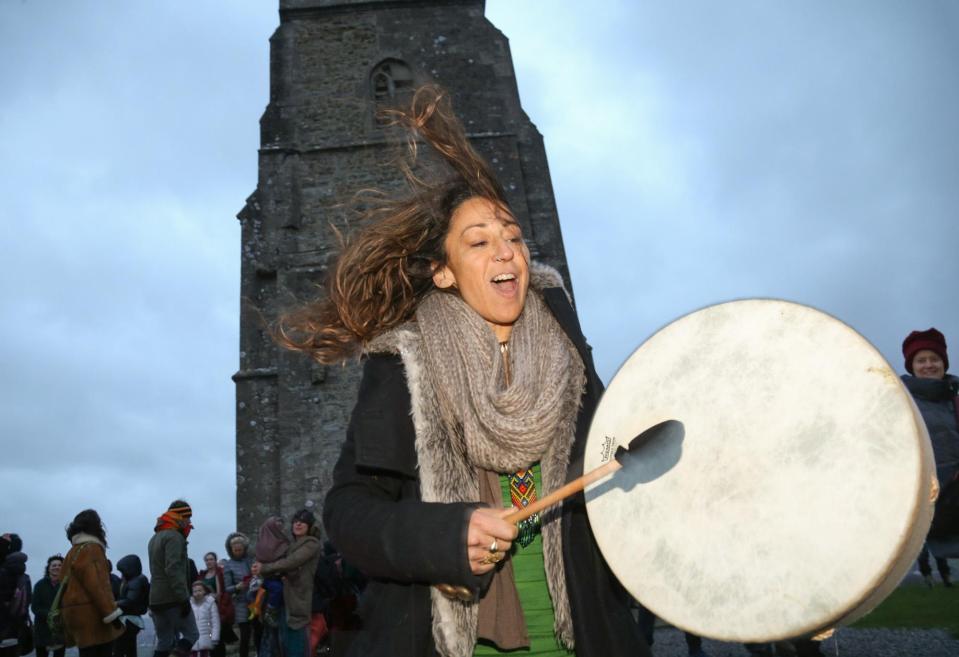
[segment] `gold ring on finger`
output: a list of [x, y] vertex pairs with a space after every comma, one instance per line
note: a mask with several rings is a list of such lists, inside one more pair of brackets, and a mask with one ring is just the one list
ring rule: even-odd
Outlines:
[[491, 554], [496, 553], [498, 550], [498, 543], [497, 539], [494, 538], [488, 550]]

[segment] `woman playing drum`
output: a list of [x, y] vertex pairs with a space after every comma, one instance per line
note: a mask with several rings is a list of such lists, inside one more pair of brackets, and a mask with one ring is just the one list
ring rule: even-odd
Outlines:
[[367, 212], [367, 226], [343, 249], [330, 276], [328, 297], [280, 321], [281, 341], [327, 364], [363, 354], [364, 366], [358, 398], [325, 506], [324, 520], [334, 545], [371, 579], [359, 613], [364, 622], [349, 655], [439, 655], [461, 657], [521, 649], [519, 654], [601, 656], [649, 654], [628, 611], [626, 595], [609, 571], [592, 538], [581, 494], [519, 528], [503, 519], [512, 509], [582, 473], [581, 457], [591, 417], [602, 389], [561, 277], [551, 268], [532, 263], [520, 229], [488, 165], [474, 152], [441, 91], [426, 86], [415, 94], [411, 109], [393, 116], [434, 149], [454, 174], [435, 186], [411, 176], [412, 196], [384, 200]]

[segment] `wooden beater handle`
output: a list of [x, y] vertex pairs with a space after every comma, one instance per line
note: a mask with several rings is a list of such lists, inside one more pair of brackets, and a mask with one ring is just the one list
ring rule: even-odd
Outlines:
[[[590, 484], [622, 468], [622, 466], [615, 458], [594, 469], [535, 502], [506, 516], [506, 521], [516, 524], [532, 515], [557, 503], [582, 490]], [[471, 601], [475, 595], [465, 587], [446, 584], [439, 584], [434, 586], [448, 597], [465, 601]]]
[[538, 499], [533, 503], [514, 512], [505, 517], [506, 521], [516, 524], [536, 513], [553, 505], [584, 489], [585, 487], [607, 475], [621, 469], [622, 465], [615, 459], [611, 460], [563, 486], [547, 496]]

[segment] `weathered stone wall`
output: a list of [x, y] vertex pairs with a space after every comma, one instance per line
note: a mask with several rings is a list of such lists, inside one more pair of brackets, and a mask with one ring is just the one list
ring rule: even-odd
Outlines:
[[237, 387], [237, 520], [240, 530], [252, 533], [266, 516], [278, 513], [287, 518], [299, 507], [312, 507], [319, 515], [359, 381], [357, 366], [322, 367], [299, 355], [276, 349], [264, 325], [281, 310], [316, 296], [337, 241], [331, 225], [344, 226], [342, 203], [360, 188], [394, 189], [402, 182], [398, 170], [390, 162], [395, 152], [395, 140], [375, 119], [375, 102], [371, 76], [384, 59], [404, 63], [412, 78], [410, 85], [436, 81], [451, 93], [455, 109], [476, 147], [493, 165], [528, 239], [534, 257], [558, 268], [569, 281], [542, 138], [520, 106], [507, 39], [485, 19], [482, 0], [390, 1], [280, 0], [280, 25], [271, 39], [271, 84], [269, 104], [262, 118], [258, 185], [239, 215], [242, 226], [240, 369], [234, 377]]

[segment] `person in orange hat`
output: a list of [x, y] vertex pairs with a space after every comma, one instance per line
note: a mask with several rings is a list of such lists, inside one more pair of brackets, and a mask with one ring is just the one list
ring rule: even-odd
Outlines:
[[157, 520], [148, 548], [151, 576], [149, 606], [155, 627], [157, 639], [154, 657], [166, 657], [172, 653], [180, 657], [185, 657], [189, 654], [199, 635], [190, 600], [191, 593], [189, 584], [191, 580], [187, 552], [187, 538], [192, 528], [192, 510], [189, 504], [182, 500], [175, 500]]

